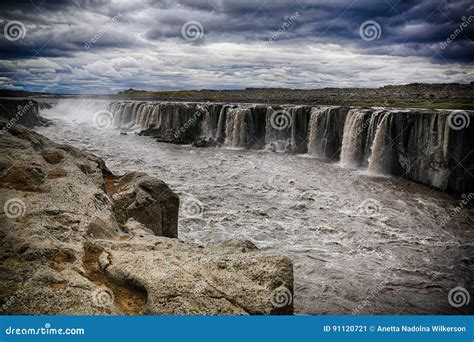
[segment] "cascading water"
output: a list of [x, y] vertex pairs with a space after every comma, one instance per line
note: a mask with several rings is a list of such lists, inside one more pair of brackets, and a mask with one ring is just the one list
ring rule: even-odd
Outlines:
[[370, 117], [371, 111], [355, 109], [351, 109], [347, 115], [344, 127], [341, 152], [341, 165], [358, 167], [364, 164], [364, 160], [363, 159], [364, 155], [365, 141], [367, 128]]
[[386, 173], [390, 172], [391, 154], [391, 144], [388, 131], [388, 124], [390, 116], [390, 113], [383, 113], [380, 122], [378, 123], [374, 139], [371, 148], [371, 153], [369, 159], [368, 171], [376, 173]]
[[383, 109], [380, 109], [373, 112], [370, 116], [366, 134], [364, 150], [364, 154], [363, 165], [364, 167], [368, 166], [369, 160], [371, 156], [372, 152], [372, 147], [380, 121], [382, 120], [383, 116], [387, 111]]
[[213, 125], [211, 114], [208, 106], [206, 105], [200, 105], [198, 104], [197, 110], [199, 110], [202, 114], [201, 113], [201, 118], [200, 137], [206, 139], [212, 138], [213, 139], [215, 138], [214, 134]]
[[224, 105], [221, 109], [219, 113], [218, 121], [217, 125], [216, 140], [219, 143], [224, 143], [226, 138], [226, 130], [227, 116], [227, 112], [232, 107], [228, 105]]
[[226, 138], [225, 145], [231, 147], [239, 147], [243, 148], [248, 147], [249, 141], [249, 123], [247, 119], [250, 113], [249, 108], [243, 107], [238, 108], [232, 108], [227, 111], [226, 134]]
[[[359, 109], [347, 110], [341, 107], [280, 106], [237, 104], [224, 105], [220, 104], [160, 103], [148, 101], [116, 101], [81, 99], [59, 99], [52, 108], [40, 107], [46, 117], [58, 117], [76, 122], [88, 123], [97, 128], [119, 128], [123, 130], [138, 130], [154, 128], [149, 134], [172, 136], [178, 131], [182, 133], [181, 138], [184, 143], [190, 143], [199, 138], [212, 138], [228, 147], [263, 149], [280, 152], [306, 153], [310, 155], [340, 161], [340, 165], [367, 169], [372, 172], [398, 175], [443, 189], [452, 189], [456, 191], [468, 191], [474, 187], [474, 181], [469, 170], [474, 169], [474, 158], [470, 153], [474, 148], [472, 138], [474, 124], [460, 130], [451, 129], [452, 123], [449, 118], [454, 115], [465, 115], [472, 117], [472, 112], [415, 110]], [[456, 166], [462, 162], [462, 168]], [[100, 114], [99, 120], [95, 114]]]
[[[42, 109], [42, 114], [48, 117], [66, 119], [75, 122], [89, 123], [93, 124], [94, 115], [102, 111], [105, 116], [110, 104], [110, 101], [104, 100], [76, 99], [60, 99], [50, 108]], [[108, 119], [112, 122], [112, 117]]]
[[324, 150], [326, 141], [321, 140], [318, 130], [319, 126], [318, 123], [319, 115], [326, 110], [317, 108], [311, 110], [311, 114], [308, 132], [309, 132], [308, 143], [308, 153], [309, 155], [321, 157], [322, 155], [321, 151]]

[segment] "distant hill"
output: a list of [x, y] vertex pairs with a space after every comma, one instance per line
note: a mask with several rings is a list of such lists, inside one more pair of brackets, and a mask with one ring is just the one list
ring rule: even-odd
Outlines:
[[26, 97], [30, 96], [39, 97], [92, 97], [114, 99], [169, 101], [212, 102], [238, 102], [284, 104], [285, 103], [319, 105], [385, 106], [460, 109], [474, 109], [474, 81], [469, 84], [460, 84], [456, 83], [436, 84], [415, 83], [403, 85], [389, 85], [378, 88], [334, 88], [312, 89], [262, 88], [252, 88], [232, 90], [213, 90], [209, 89], [195, 90], [159, 91], [136, 90], [132, 88], [122, 91], [116, 94], [104, 95], [62, 95], [39, 93], [31, 93], [18, 91], [0, 90], [0, 97]]

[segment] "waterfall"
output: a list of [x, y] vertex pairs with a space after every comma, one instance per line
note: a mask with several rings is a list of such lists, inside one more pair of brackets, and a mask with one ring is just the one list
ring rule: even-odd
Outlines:
[[387, 132], [389, 117], [390, 117], [389, 113], [385, 113], [379, 123], [378, 123], [374, 139], [371, 148], [371, 152], [369, 160], [368, 170], [372, 172], [381, 173], [385, 173], [390, 171], [390, 147], [391, 143]]
[[201, 123], [200, 132], [200, 137], [204, 139], [214, 138], [213, 130], [213, 126], [212, 119], [208, 106], [204, 105], [198, 105], [197, 110], [201, 112], [202, 119]]
[[102, 111], [108, 111], [112, 102], [105, 100], [77, 99], [69, 99], [60, 99], [50, 108], [46, 108], [42, 110], [41, 114], [51, 118], [59, 118], [68, 120], [74, 122], [80, 122], [93, 124], [94, 115]]
[[347, 114], [346, 120], [344, 126], [341, 153], [341, 164], [345, 166], [354, 166], [358, 167], [364, 164], [364, 156], [365, 140], [371, 113], [367, 110], [351, 109]]
[[340, 157], [341, 149], [341, 144], [347, 110], [342, 107], [312, 107], [310, 113], [310, 118], [308, 126], [308, 142], [307, 144], [308, 154], [319, 157], [332, 159], [336, 159]]
[[325, 153], [327, 142], [326, 134], [327, 128], [327, 120], [321, 117], [328, 111], [328, 108], [313, 108], [311, 111], [310, 121], [308, 130], [309, 134], [308, 141], [308, 154], [319, 157], [326, 157]]
[[[100, 129], [118, 128], [125, 129], [146, 129], [155, 124], [156, 131], [149, 134], [171, 135], [179, 130], [181, 142], [191, 143], [198, 137], [211, 138], [230, 147], [264, 149], [282, 152], [303, 153], [324, 158], [339, 159], [342, 166], [366, 168], [370, 171], [397, 175], [446, 190], [458, 192], [473, 188], [474, 151], [474, 111], [464, 111], [409, 109], [396, 109], [355, 108], [348, 111], [343, 107], [333, 106], [278, 106], [251, 104], [199, 104], [122, 100], [116, 101], [65, 98], [38, 105], [40, 114], [53, 119], [57, 118], [88, 124]], [[451, 126], [458, 121], [465, 124], [464, 128], [456, 129]], [[94, 122], [97, 113], [103, 115], [100, 121]], [[99, 122], [103, 127], [97, 127]]]
[[150, 123], [151, 124], [155, 125], [156, 130], [157, 129], [161, 128], [161, 115], [160, 108], [161, 108], [160, 104], [158, 104], [154, 106], [154, 107], [152, 115], [152, 119]]
[[249, 128], [247, 120], [248, 116], [250, 112], [249, 108], [245, 107], [239, 107], [237, 108], [232, 108], [227, 111], [226, 132], [226, 136], [225, 145], [232, 147], [247, 147], [249, 142], [249, 138], [248, 131]]
[[227, 113], [231, 106], [225, 105], [221, 108], [219, 115], [217, 127], [216, 137], [216, 141], [220, 143], [224, 142], [226, 138], [226, 131]]
[[375, 139], [376, 134], [379, 124], [383, 117], [386, 112], [387, 111], [383, 109], [374, 111], [370, 116], [369, 123], [367, 130], [363, 153], [364, 157], [363, 162], [363, 166], [366, 167], [368, 166], [370, 157], [372, 153], [372, 146]]

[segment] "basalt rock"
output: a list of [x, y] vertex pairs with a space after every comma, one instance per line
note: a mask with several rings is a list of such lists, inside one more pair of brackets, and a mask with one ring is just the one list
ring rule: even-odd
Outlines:
[[27, 127], [42, 126], [49, 124], [49, 121], [39, 115], [39, 109], [42, 109], [50, 107], [50, 105], [42, 102], [41, 103], [35, 100], [27, 99], [0, 99], [0, 117], [7, 119], [8, 123], [4, 127], [4, 131], [16, 124], [21, 124]]
[[191, 144], [194, 140], [194, 136], [189, 133], [190, 132], [171, 129], [167, 129], [164, 133], [161, 129], [157, 129], [153, 127], [141, 131], [137, 134], [143, 136], [148, 136], [153, 137], [156, 141], [161, 142], [181, 145], [182, 144]]
[[179, 200], [178, 196], [163, 182], [156, 178], [150, 177], [142, 173], [131, 173], [120, 177], [115, 177], [111, 176], [106, 178], [108, 194], [112, 196], [117, 217], [123, 223], [132, 218], [141, 223], [153, 231], [156, 235], [174, 238], [178, 237], [178, 222]]

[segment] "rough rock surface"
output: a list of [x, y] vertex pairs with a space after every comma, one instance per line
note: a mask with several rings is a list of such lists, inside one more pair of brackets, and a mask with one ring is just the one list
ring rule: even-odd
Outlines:
[[142, 173], [132, 173], [119, 177], [110, 176], [106, 177], [106, 185], [107, 193], [111, 195], [119, 222], [125, 223], [128, 219], [133, 218], [139, 222], [149, 227], [156, 235], [175, 238], [178, 237], [178, 222], [179, 200], [178, 196], [170, 190], [168, 186], [160, 180], [146, 175]]
[[0, 116], [6, 119], [11, 123], [6, 127], [8, 127], [17, 123], [30, 127], [41, 125], [46, 125], [50, 122], [39, 115], [39, 108], [47, 108], [51, 106], [43, 102], [39, 102], [35, 100], [27, 99], [0, 99]]
[[[157, 235], [176, 236], [178, 198], [163, 182], [142, 174], [132, 173], [117, 178], [106, 167], [101, 159], [68, 146], [56, 144], [38, 134], [16, 124], [0, 137], [0, 204], [4, 210], [0, 211], [0, 310], [2, 314], [207, 314], [292, 314], [293, 273], [292, 264], [288, 258], [260, 251], [248, 241], [231, 241], [213, 244], [205, 247], [187, 245], [177, 239]], [[0, 120], [0, 130], [7, 124], [6, 120]]]

